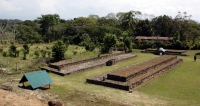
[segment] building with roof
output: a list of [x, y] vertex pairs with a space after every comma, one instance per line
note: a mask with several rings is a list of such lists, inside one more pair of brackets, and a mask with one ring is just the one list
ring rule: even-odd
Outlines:
[[30, 85], [32, 88], [33, 89], [46, 85], [49, 85], [49, 89], [50, 87], [51, 82], [52, 84], [52, 80], [46, 71], [47, 70], [42, 70], [40, 71], [32, 72], [24, 74], [19, 83], [23, 83], [23, 87], [24, 86], [24, 82], [28, 82], [27, 81], [31, 84]]
[[154, 40], [165, 41], [169, 41], [173, 40], [173, 37], [166, 37], [152, 36], [151, 37], [145, 36], [137, 36], [136, 35], [135, 40], [140, 40], [138, 39], [143, 40]]

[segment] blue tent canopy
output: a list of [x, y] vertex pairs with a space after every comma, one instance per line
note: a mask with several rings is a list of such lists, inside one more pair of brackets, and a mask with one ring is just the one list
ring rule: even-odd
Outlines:
[[53, 83], [52, 82], [52, 80], [48, 74], [45, 70], [40, 70], [42, 71], [38, 71], [24, 74], [22, 78], [19, 83], [23, 83], [28, 81], [33, 89], [40, 87], [45, 85]]

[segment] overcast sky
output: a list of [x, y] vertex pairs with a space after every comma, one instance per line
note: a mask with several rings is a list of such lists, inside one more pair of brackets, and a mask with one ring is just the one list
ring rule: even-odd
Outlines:
[[101, 17], [105, 16], [109, 13], [127, 12], [131, 10], [138, 11], [142, 12], [142, 14], [152, 14], [155, 16], [165, 15], [172, 16], [173, 19], [176, 16], [179, 11], [182, 12], [187, 12], [188, 15], [192, 15], [192, 19], [197, 21], [200, 22], [200, 0], [0, 0], [0, 19], [14, 19], [29, 20], [33, 20], [42, 15], [40, 14], [59, 14], [61, 19], [71, 19], [76, 18], [81, 16], [86, 17], [91, 14], [93, 14], [97, 15]]

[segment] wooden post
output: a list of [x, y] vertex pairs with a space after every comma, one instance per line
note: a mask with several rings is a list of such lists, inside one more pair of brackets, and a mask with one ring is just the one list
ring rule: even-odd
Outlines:
[[50, 83], [49, 85], [49, 90], [50, 88]]

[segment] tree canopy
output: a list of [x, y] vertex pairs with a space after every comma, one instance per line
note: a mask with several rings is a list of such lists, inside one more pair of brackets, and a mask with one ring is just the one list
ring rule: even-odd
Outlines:
[[133, 41], [134, 37], [139, 36], [151, 36], [172, 37], [175, 39], [171, 42], [165, 43], [160, 42], [160, 44], [164, 44], [166, 48], [167, 47], [174, 49], [178, 49], [176, 45], [181, 45], [185, 49], [189, 48], [190, 49], [196, 49], [200, 44], [199, 34], [200, 30], [200, 24], [196, 21], [191, 19], [191, 15], [189, 15], [185, 12], [178, 12], [175, 18], [170, 17], [172, 16], [164, 15], [158, 16], [156, 17], [151, 14], [143, 14], [139, 11], [134, 11], [132, 10], [127, 12], [109, 13], [105, 16], [101, 17], [95, 14], [91, 14], [86, 17], [75, 17], [69, 20], [61, 19], [59, 14], [44, 14], [34, 20], [27, 20], [23, 21], [19, 20], [0, 19], [0, 34], [1, 44], [5, 44], [8, 42], [27, 43], [25, 44], [32, 43], [30, 44], [37, 43], [42, 43], [40, 42], [48, 43], [53, 42], [58, 40], [62, 40], [63, 42], [67, 42], [71, 44], [79, 45], [87, 47], [88, 51], [95, 47], [100, 47], [105, 44], [104, 39], [107, 34], [115, 35], [118, 42], [121, 36], [122, 37], [124, 32], [128, 33], [127, 34], [126, 39], [127, 43], [132, 40], [131, 45], [135, 45], [134, 47], [138, 48], [149, 47], [147, 44], [154, 44], [151, 42], [145, 41], [137, 42]]

